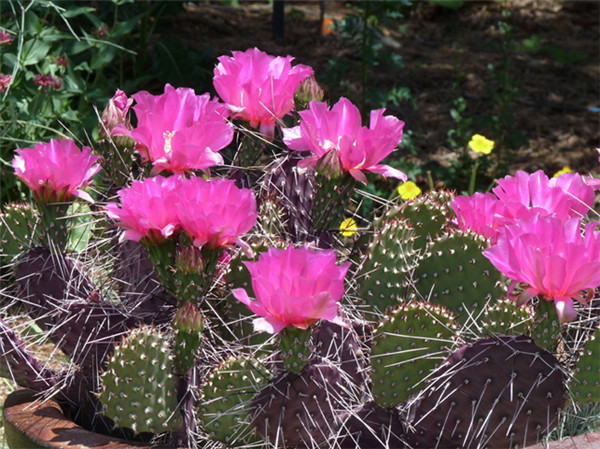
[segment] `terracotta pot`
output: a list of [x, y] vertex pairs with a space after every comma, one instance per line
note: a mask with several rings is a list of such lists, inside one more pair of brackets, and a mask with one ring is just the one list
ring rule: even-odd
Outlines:
[[89, 431], [80, 427], [65, 416], [62, 409], [58, 403], [52, 400], [42, 401], [35, 401], [34, 391], [28, 390], [17, 390], [9, 395], [5, 401], [3, 413], [5, 432], [5, 439], [10, 449], [84, 449], [88, 448], [103, 449], [150, 448], [146, 443], [133, 442], [107, 436]]
[[[3, 413], [6, 441], [10, 449], [129, 449], [138, 448], [157, 449], [157, 446], [151, 446], [145, 443], [133, 442], [107, 436], [89, 431], [78, 426], [65, 416], [59, 404], [51, 400], [40, 402], [35, 401], [34, 392], [30, 390], [19, 390], [10, 394], [5, 401]], [[588, 434], [549, 443], [530, 446], [525, 449], [600, 449], [600, 432]]]

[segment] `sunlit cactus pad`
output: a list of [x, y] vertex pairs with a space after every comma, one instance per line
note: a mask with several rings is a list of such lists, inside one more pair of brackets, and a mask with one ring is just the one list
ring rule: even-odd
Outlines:
[[376, 312], [382, 313], [389, 307], [396, 305], [405, 296], [406, 288], [406, 279], [410, 270], [414, 268], [416, 256], [413, 246], [415, 235], [414, 229], [404, 220], [392, 219], [383, 223], [380, 228], [376, 230], [368, 250], [368, 254], [357, 274], [357, 278], [359, 287], [358, 294], [361, 300]]
[[210, 372], [202, 387], [202, 393], [198, 415], [201, 426], [208, 434], [210, 438], [234, 446], [244, 444], [257, 439], [250, 421], [251, 400], [264, 385], [269, 381], [272, 376], [269, 371], [259, 361], [249, 358], [233, 358], [222, 363]]
[[371, 354], [372, 379], [373, 383], [372, 391], [375, 402], [384, 407], [394, 407], [422, 388], [424, 379], [431, 373], [448, 354], [453, 344], [455, 329], [453, 315], [442, 307], [426, 303], [406, 303], [397, 307], [385, 318], [374, 332], [373, 338], [374, 342]]
[[103, 406], [104, 414], [115, 422], [116, 426], [130, 428], [136, 432], [149, 432], [160, 433], [178, 428], [181, 424], [178, 408], [175, 380], [172, 374], [173, 370], [169, 339], [155, 327], [144, 326], [133, 330], [117, 345], [105, 371], [101, 376], [101, 392], [98, 397]]
[[517, 305], [515, 302], [509, 299], [503, 299], [496, 301], [490, 301], [485, 307], [478, 320], [477, 333], [487, 336], [508, 335], [528, 335], [531, 327], [534, 321], [534, 314], [530, 307]]
[[495, 300], [501, 298], [505, 293], [502, 283], [502, 276], [486, 258], [482, 255], [482, 251], [485, 247], [485, 240], [477, 235], [465, 232], [457, 231], [439, 237], [428, 247], [425, 255], [414, 272], [414, 281], [420, 296], [451, 309], [464, 324], [470, 321], [469, 315], [477, 309], [481, 310], [488, 300]]
[[593, 335], [587, 342], [579, 359], [576, 370], [574, 374], [574, 378], [570, 381], [569, 386], [576, 402], [582, 404], [591, 403], [600, 404], [600, 325], [598, 325]]
[[495, 338], [483, 339], [471, 345], [467, 345], [452, 354], [438, 370], [417, 401], [412, 406], [411, 414], [414, 430], [407, 437], [412, 448], [476, 448], [503, 449], [523, 447], [536, 443], [557, 424], [557, 413], [563, 406], [565, 399], [563, 382], [564, 376], [556, 358], [548, 352], [538, 347], [527, 337], [500, 336]]

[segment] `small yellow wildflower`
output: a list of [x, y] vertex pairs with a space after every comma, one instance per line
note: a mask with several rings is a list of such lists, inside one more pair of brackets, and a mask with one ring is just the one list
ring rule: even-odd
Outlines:
[[339, 227], [340, 232], [342, 236], [346, 237], [350, 237], [356, 233], [358, 229], [356, 221], [353, 218], [349, 217], [343, 220]]
[[568, 166], [564, 166], [561, 170], [557, 171], [553, 176], [553, 177], [557, 177], [564, 173], [572, 173], [572, 169]]
[[494, 141], [490, 140], [479, 134], [472, 135], [472, 137], [468, 145], [474, 152], [478, 153], [485, 154], [485, 155], [490, 154], [493, 149], [495, 144]]
[[405, 182], [397, 187], [397, 192], [403, 200], [413, 200], [423, 192], [414, 182], [409, 180]]

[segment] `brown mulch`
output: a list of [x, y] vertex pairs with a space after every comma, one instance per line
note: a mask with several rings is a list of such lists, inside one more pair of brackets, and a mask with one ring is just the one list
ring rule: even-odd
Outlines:
[[[383, 64], [368, 70], [369, 87], [386, 91], [394, 87], [408, 87], [416, 103], [416, 108], [408, 102], [396, 106], [387, 104], [388, 111], [406, 122], [405, 130], [411, 131], [416, 150], [414, 155], [404, 155], [418, 163], [443, 165], [456, 157], [457, 149], [450, 148], [446, 134], [456, 126], [449, 112], [455, 99], [462, 96], [468, 104], [463, 117], [473, 119], [472, 131], [489, 135], [492, 131], [488, 118], [500, 115], [500, 107], [492, 98], [502, 92], [501, 85], [488, 65], [493, 63], [497, 70], [503, 60], [501, 49], [502, 36], [497, 27], [504, 10], [510, 13], [509, 23], [513, 26], [508, 73], [509, 85], [519, 89], [509, 107], [512, 123], [506, 130], [523, 137], [516, 150], [510, 169], [544, 170], [550, 175], [566, 165], [581, 173], [600, 174], [600, 166], [595, 148], [600, 146], [600, 113], [589, 108], [600, 108], [600, 3], [592, 1], [516, 0], [507, 2], [467, 2], [456, 12], [418, 0], [402, 19], [381, 26], [384, 36], [384, 52], [400, 54], [405, 67]], [[345, 62], [350, 68], [343, 72], [345, 83], [327, 87], [326, 95], [331, 102], [343, 95], [360, 104], [360, 76], [358, 46], [337, 33], [321, 36], [318, 1], [302, 2], [287, 0], [286, 5], [285, 39], [275, 40], [272, 36], [271, 6], [266, 2], [241, 2], [236, 8], [217, 1], [187, 4], [183, 13], [160, 33], [176, 36], [189, 46], [200, 51], [210, 47], [216, 56], [255, 46], [273, 55], [293, 55], [298, 62], [314, 67], [318, 80], [326, 79], [327, 67], [334, 62]], [[337, 21], [353, 10], [350, 3], [327, 0], [325, 16]], [[540, 50], [529, 53], [522, 48], [525, 39], [538, 39]]]

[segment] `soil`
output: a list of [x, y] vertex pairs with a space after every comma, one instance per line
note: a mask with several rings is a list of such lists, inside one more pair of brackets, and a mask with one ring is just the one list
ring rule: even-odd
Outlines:
[[[471, 134], [478, 133], [495, 139], [498, 147], [515, 149], [507, 171], [544, 169], [549, 176], [565, 166], [584, 174], [600, 174], [597, 149], [600, 144], [600, 3], [594, 1], [516, 0], [505, 2], [466, 2], [456, 11], [419, 0], [404, 12], [404, 17], [390, 22], [380, 22], [382, 54], [400, 56], [404, 66], [382, 62], [376, 66], [368, 66], [367, 87], [385, 93], [394, 88], [407, 87], [412, 99], [395, 104], [386, 103], [387, 112], [405, 121], [405, 135], [409, 135], [413, 147], [401, 146], [396, 155], [444, 177], [444, 170], [463, 150]], [[321, 33], [319, 2], [295, 2], [287, 0], [285, 7], [285, 38], [274, 40], [272, 30], [272, 7], [266, 2], [240, 2], [239, 6], [228, 6], [223, 2], [201, 2], [187, 6], [162, 33], [173, 35], [195, 50], [206, 52], [208, 47], [216, 57], [255, 46], [273, 55], [293, 55], [297, 62], [312, 66], [320, 83], [325, 87], [326, 99], [332, 103], [344, 95], [357, 104], [361, 102], [360, 44], [344, 36], [339, 30], [325, 35]], [[458, 97], [464, 98], [466, 107], [462, 114], [466, 132], [455, 146], [448, 143], [448, 131], [460, 129], [449, 113]], [[348, 14], [357, 12], [356, 5], [335, 1], [325, 1], [325, 19], [341, 20]], [[500, 20], [511, 25], [510, 38], [499, 31]], [[504, 63], [506, 68], [505, 84], [498, 78]], [[375, 110], [373, 98], [369, 93], [366, 104]], [[506, 101], [503, 108], [498, 99], [504, 92]], [[509, 44], [503, 57], [503, 40]], [[503, 128], [496, 125], [499, 117], [503, 120]], [[373, 0], [371, 8], [379, 6]]]

